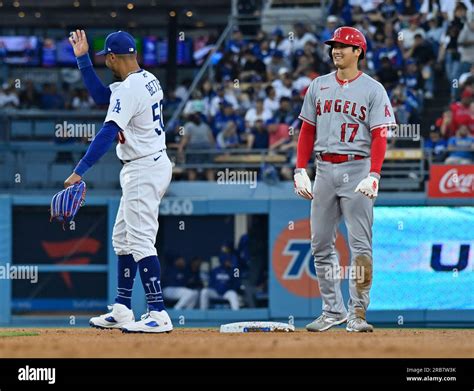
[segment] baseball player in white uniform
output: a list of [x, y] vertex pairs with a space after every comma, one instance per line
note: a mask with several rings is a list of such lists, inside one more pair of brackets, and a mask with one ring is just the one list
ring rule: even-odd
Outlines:
[[[66, 187], [81, 180], [85, 173], [109, 148], [118, 139], [116, 152], [123, 165], [120, 175], [122, 194], [112, 237], [114, 250], [118, 256], [118, 290], [114, 305], [109, 306], [110, 312], [90, 319], [90, 326], [103, 329], [118, 328], [125, 332], [159, 333], [173, 331], [172, 323], [165, 309], [160, 282], [160, 266], [155, 245], [158, 228], [158, 213], [160, 202], [170, 183], [172, 175], [172, 165], [166, 153], [165, 138], [162, 114], [163, 92], [159, 81], [153, 74], [140, 68], [137, 62], [135, 40], [130, 34], [120, 31], [111, 34], [106, 38], [104, 50], [97, 54], [106, 56], [106, 65], [119, 81], [107, 87], [102, 84], [94, 72], [88, 53], [88, 44], [84, 30], [75, 30], [69, 38], [86, 86], [97, 104], [108, 104], [108, 111], [102, 128], [91, 143], [85, 155], [65, 182]], [[132, 287], [138, 268], [148, 304], [148, 311], [136, 323], [131, 306]]]
[[[323, 306], [322, 315], [305, 327], [310, 331], [324, 331], [334, 326], [347, 322], [346, 330], [352, 332], [370, 332], [374, 329], [366, 320], [366, 311], [369, 304], [369, 293], [372, 282], [372, 239], [373, 205], [377, 196], [381, 169], [385, 155], [387, 128], [395, 125], [393, 110], [386, 92], [381, 84], [359, 70], [357, 64], [367, 51], [366, 39], [361, 32], [351, 27], [341, 27], [335, 31], [332, 39], [325, 43], [331, 46], [330, 54], [338, 71], [316, 78], [309, 86], [299, 118], [303, 121], [297, 147], [297, 166], [294, 177], [296, 193], [304, 198], [312, 200], [311, 211], [311, 243]], [[346, 311], [340, 287], [341, 272], [335, 249], [336, 230], [342, 215], [348, 230], [348, 238], [351, 255], [351, 267], [358, 268], [349, 282], [350, 300]], [[316, 175], [313, 190], [305, 169], [313, 151], [316, 155]]]

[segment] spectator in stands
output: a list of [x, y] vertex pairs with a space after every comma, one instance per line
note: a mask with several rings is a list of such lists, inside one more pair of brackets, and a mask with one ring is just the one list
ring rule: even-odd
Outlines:
[[397, 7], [394, 0], [386, 0], [382, 2], [377, 6], [376, 12], [371, 14], [371, 21], [376, 22], [383, 25], [393, 25], [397, 21], [398, 17]]
[[9, 107], [11, 108], [15, 108], [19, 107], [20, 103], [20, 101], [16, 92], [15, 87], [13, 84], [4, 83], [3, 87], [0, 91], [0, 108], [5, 108]]
[[245, 129], [244, 120], [240, 115], [236, 114], [231, 104], [226, 101], [221, 105], [222, 109], [218, 112], [214, 119], [213, 124], [213, 135], [216, 137], [222, 131], [229, 121], [233, 121], [236, 124], [238, 133], [242, 133]]
[[255, 121], [259, 119], [265, 122], [266, 121], [272, 118], [272, 112], [269, 110], [264, 108], [264, 101], [262, 98], [258, 98], [255, 103], [255, 107], [251, 108], [246, 112], [245, 117], [245, 128], [248, 132], [255, 124]]
[[402, 84], [398, 84], [392, 91], [391, 95], [392, 105], [397, 119], [397, 123], [402, 124], [415, 123], [419, 123], [418, 113], [419, 103], [417, 98], [412, 91], [408, 89]]
[[183, 115], [188, 115], [192, 113], [196, 113], [197, 112], [204, 116], [206, 116], [209, 111], [209, 109], [206, 105], [206, 101], [202, 99], [202, 95], [201, 91], [197, 90], [194, 90], [191, 99], [187, 102], [183, 111]]
[[272, 33], [272, 38], [270, 44], [270, 49], [277, 51], [277, 50], [283, 53], [284, 57], [289, 57], [291, 53], [292, 48], [292, 44], [288, 38], [285, 38], [283, 31], [281, 28], [277, 27]]
[[377, 78], [384, 86], [389, 91], [395, 87], [399, 82], [400, 77], [397, 71], [391, 65], [391, 60], [387, 57], [383, 57], [381, 60], [381, 64], [380, 68], [376, 74]]
[[64, 109], [64, 105], [65, 101], [63, 96], [59, 93], [58, 93], [56, 85], [53, 83], [43, 83], [43, 90], [41, 94], [41, 108], [47, 110], [53, 110]]
[[233, 121], [228, 121], [223, 130], [218, 134], [216, 140], [217, 148], [222, 149], [227, 149], [238, 148], [240, 143], [239, 138], [237, 131], [237, 124]]
[[250, 133], [247, 136], [247, 148], [252, 149], [269, 149], [269, 135], [267, 129], [262, 120], [257, 120], [254, 127], [252, 128]]
[[312, 42], [316, 44], [318, 41], [313, 33], [309, 32], [306, 26], [302, 23], [296, 23], [293, 27], [294, 36], [292, 42], [293, 42], [292, 51], [294, 54], [298, 50], [303, 50], [306, 43], [308, 42]]
[[474, 20], [472, 20], [468, 23], [465, 23], [463, 28], [460, 33], [458, 39], [458, 44], [459, 48], [461, 65], [460, 66], [460, 74], [468, 72], [474, 62]]
[[273, 119], [266, 122], [269, 136], [269, 148], [273, 150], [277, 150], [280, 146], [288, 142], [290, 135], [289, 125], [285, 123], [278, 122], [277, 120]]
[[216, 95], [211, 100], [210, 108], [209, 113], [211, 117], [215, 117], [221, 109], [224, 102], [231, 104], [235, 111], [239, 108], [238, 101], [234, 94], [229, 91], [228, 93], [224, 86], [219, 86], [216, 91]]
[[[295, 92], [299, 94], [306, 90], [309, 86], [314, 78], [318, 75], [310, 65], [306, 64], [302, 67], [300, 62], [295, 72], [296, 75], [299, 75], [293, 83], [293, 95]], [[300, 57], [300, 60], [307, 61], [305, 57]]]
[[426, 40], [430, 43], [432, 47], [436, 57], [437, 57], [439, 52], [440, 44], [444, 31], [443, 26], [441, 26], [439, 22], [439, 18], [433, 15], [434, 14], [429, 14], [427, 18], [428, 27], [428, 31], [426, 33]]
[[272, 113], [279, 109], [279, 99], [277, 98], [275, 90], [273, 86], [267, 86], [265, 89], [266, 97], [264, 101], [264, 108], [272, 112]]
[[458, 48], [458, 37], [463, 27], [463, 23], [459, 17], [456, 17], [449, 25], [445, 34], [443, 35], [440, 50], [438, 56], [438, 62], [444, 62], [448, 80], [452, 86], [451, 91], [451, 99], [455, 101], [457, 90], [457, 84], [453, 81], [457, 80], [460, 75], [460, 54]]
[[414, 59], [410, 58], [406, 60], [405, 71], [401, 81], [410, 89], [417, 92], [417, 94], [422, 92], [423, 87], [424, 83], [421, 73], [418, 68], [418, 65]]
[[458, 128], [463, 125], [468, 127], [467, 128], [469, 129], [469, 133], [474, 136], [474, 101], [470, 100], [472, 101], [469, 104], [468, 110], [467, 112], [463, 110], [463, 114], [461, 115], [458, 111], [454, 122], [456, 127]]
[[218, 63], [216, 69], [216, 79], [219, 83], [223, 82], [226, 77], [231, 80], [235, 80], [238, 76], [238, 67], [236, 63], [233, 59], [234, 54], [226, 52]]
[[72, 109], [80, 110], [89, 109], [93, 108], [95, 104], [92, 98], [86, 89], [77, 89], [75, 95], [72, 100], [71, 105]]
[[466, 126], [468, 126], [471, 136], [474, 136], [474, 102], [471, 102], [469, 107], [470, 117], [468, 123], [466, 123]]
[[412, 57], [419, 65], [421, 69], [421, 73], [424, 81], [424, 85], [425, 91], [424, 97], [427, 99], [432, 99], [434, 91], [434, 75], [433, 66], [436, 58], [432, 47], [424, 38], [421, 34], [416, 34], [414, 40], [414, 44], [411, 49], [406, 52], [406, 58]]
[[182, 100], [176, 94], [175, 88], [171, 88], [168, 92], [167, 98], [163, 100], [164, 104], [163, 112], [166, 117], [171, 117], [172, 113], [177, 109]]
[[272, 59], [273, 52], [270, 48], [270, 41], [266, 39], [264, 39], [258, 44], [260, 45], [255, 45], [252, 49], [259, 60], [260, 60], [267, 66], [269, 65], [268, 64]]
[[275, 50], [270, 59], [271, 60], [266, 62], [267, 68], [266, 66], [267, 72], [267, 80], [273, 80], [278, 77], [278, 72], [279, 74], [280, 69], [287, 69], [291, 66], [287, 59], [283, 56], [283, 52], [279, 50]]
[[276, 98], [279, 102], [282, 97], [291, 98], [293, 91], [293, 80], [288, 69], [282, 68], [279, 72], [280, 78], [274, 81], [272, 84], [275, 90]]
[[415, 41], [415, 35], [419, 34], [425, 37], [425, 31], [420, 27], [419, 22], [419, 16], [410, 16], [409, 19], [409, 24], [408, 28], [405, 28], [400, 31], [401, 40], [402, 44], [404, 50], [409, 50], [414, 45]]
[[474, 154], [474, 137], [469, 134], [469, 130], [467, 126], [461, 125], [456, 133], [456, 136], [452, 137], [448, 140], [448, 145], [449, 155], [445, 162], [447, 164], [470, 164], [473, 162]]
[[420, 4], [419, 0], [399, 0], [397, 3], [399, 14], [399, 19], [402, 21], [411, 20], [412, 17], [420, 15], [418, 13], [419, 7], [420, 9]]
[[294, 109], [291, 105], [291, 98], [284, 96], [280, 100], [280, 104], [278, 109], [272, 117], [277, 123], [281, 123], [291, 125], [296, 118], [298, 117], [299, 113], [298, 111]]
[[446, 140], [455, 135], [457, 128], [455, 123], [453, 120], [453, 115], [452, 111], [448, 108], [443, 113], [442, 117], [438, 118], [435, 123], [436, 127], [440, 128], [440, 135]]
[[440, 132], [435, 127], [430, 131], [429, 137], [430, 138], [424, 141], [424, 147], [426, 155], [431, 155], [433, 162], [444, 162], [446, 158], [447, 152], [447, 140], [441, 136]]
[[[211, 129], [206, 123], [202, 121], [201, 115], [197, 112], [196, 112], [189, 115], [189, 121], [184, 126], [184, 134], [178, 147], [178, 151], [181, 155], [185, 149], [187, 153], [186, 160], [187, 164], [197, 165], [211, 161], [211, 157], [208, 153], [197, 152], [193, 153], [193, 150], [200, 150], [213, 149], [215, 146], [215, 141]], [[196, 168], [187, 169], [188, 176], [188, 180], [196, 180], [197, 177]], [[214, 171], [211, 169], [206, 169], [205, 173], [207, 180], [211, 181], [214, 180]]]
[[338, 15], [343, 19], [344, 25], [352, 25], [352, 12], [351, 7], [348, 0], [333, 0], [328, 9], [328, 15]]
[[403, 66], [403, 56], [401, 51], [398, 45], [397, 41], [394, 41], [393, 37], [390, 35], [385, 37], [385, 43], [383, 47], [379, 49], [375, 52], [373, 58], [374, 68], [377, 72], [380, 69], [381, 65], [380, 63], [382, 58], [387, 57], [390, 61], [391, 67], [397, 70], [401, 69]]
[[209, 307], [209, 303], [210, 299], [224, 299], [228, 301], [232, 310], [238, 310], [240, 306], [239, 301], [238, 292], [240, 289], [240, 282], [239, 273], [234, 270], [232, 256], [229, 254], [222, 254], [219, 259], [220, 261], [220, 265], [212, 270], [210, 276], [209, 287], [202, 289], [201, 292], [200, 306], [201, 310], [207, 310]]
[[239, 76], [241, 82], [247, 82], [252, 81], [252, 78], [256, 76], [260, 77], [261, 80], [266, 81], [266, 65], [262, 60], [258, 59], [256, 55], [249, 49], [243, 53], [244, 63], [243, 68], [242, 66], [242, 71]]
[[190, 277], [190, 273], [187, 267], [184, 257], [179, 257], [174, 260], [173, 264], [166, 271], [164, 278], [166, 287], [163, 290], [163, 295], [166, 300], [177, 300], [174, 309], [190, 309], [195, 308], [199, 297], [199, 291], [196, 289], [191, 289], [187, 287]]
[[25, 88], [20, 94], [20, 105], [22, 109], [40, 108], [40, 96], [36, 89], [32, 80], [27, 80], [25, 83]]
[[167, 129], [165, 133], [167, 150], [168, 149], [178, 149], [181, 139], [184, 134], [184, 129], [177, 120], [173, 122], [168, 122], [167, 125]]
[[326, 25], [319, 37], [321, 42], [324, 42], [332, 38], [334, 32], [337, 28], [339, 24], [339, 19], [337, 16], [333, 15], [329, 15], [326, 20]]
[[471, 114], [469, 108], [471, 103], [473, 100], [474, 91], [467, 87], [463, 91], [461, 95], [461, 101], [451, 104], [450, 108], [453, 114], [454, 128], [458, 129], [460, 124], [468, 124], [471, 118]]
[[[468, 85], [473, 85], [474, 83], [474, 62], [473, 62], [468, 72], [462, 74], [459, 79], [459, 87], [462, 88], [463, 88]], [[474, 86], [471, 86], [471, 88], [474, 87]]]
[[188, 91], [192, 83], [192, 80], [188, 78], [185, 78], [181, 83], [175, 90], [175, 93], [176, 97], [182, 100], [185, 100], [187, 95], [187, 91]]
[[248, 42], [243, 38], [243, 34], [242, 33], [238, 27], [234, 27], [231, 37], [226, 46], [226, 52], [230, 52], [235, 54], [239, 54], [248, 44]]

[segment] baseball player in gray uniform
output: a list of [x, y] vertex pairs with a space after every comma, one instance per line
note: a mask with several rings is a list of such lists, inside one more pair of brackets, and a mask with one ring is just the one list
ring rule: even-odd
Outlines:
[[[336, 30], [332, 38], [324, 43], [330, 46], [330, 54], [338, 71], [314, 79], [307, 91], [299, 118], [303, 121], [297, 147], [297, 165], [294, 176], [295, 192], [303, 198], [312, 200], [311, 209], [311, 246], [323, 304], [322, 315], [306, 326], [308, 331], [324, 331], [346, 322], [346, 330], [352, 332], [372, 332], [374, 327], [366, 322], [366, 313], [369, 303], [369, 293], [372, 282], [372, 237], [373, 207], [378, 190], [381, 169], [385, 155], [387, 128], [396, 125], [392, 107], [384, 87], [377, 81], [358, 70], [358, 61], [364, 57], [367, 47], [365, 38], [361, 32], [351, 27], [341, 27]], [[350, 299], [346, 310], [340, 288], [341, 272], [335, 249], [336, 228], [343, 215], [348, 232], [352, 271], [349, 283]], [[316, 175], [313, 189], [305, 169], [314, 150], [316, 157]]]

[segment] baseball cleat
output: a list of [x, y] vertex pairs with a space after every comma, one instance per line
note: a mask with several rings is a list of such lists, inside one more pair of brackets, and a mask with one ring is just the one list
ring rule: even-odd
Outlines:
[[346, 328], [347, 332], [373, 332], [373, 326], [367, 323], [365, 319], [357, 317], [348, 321]]
[[134, 316], [133, 311], [129, 309], [123, 304], [116, 303], [107, 307], [111, 312], [100, 316], [91, 318], [89, 322], [89, 326], [101, 329], [120, 329], [122, 326], [135, 320]]
[[332, 327], [339, 325], [346, 322], [347, 321], [347, 317], [341, 318], [343, 319], [338, 319], [330, 317], [324, 314], [323, 314], [306, 326], [306, 330], [310, 331], [311, 332], [320, 332], [325, 331], [331, 328]]
[[168, 333], [173, 330], [173, 326], [170, 318], [166, 311], [162, 310], [163, 311], [151, 311], [143, 315], [142, 316], [140, 321], [135, 322], [131, 322], [121, 327], [122, 332], [127, 333]]

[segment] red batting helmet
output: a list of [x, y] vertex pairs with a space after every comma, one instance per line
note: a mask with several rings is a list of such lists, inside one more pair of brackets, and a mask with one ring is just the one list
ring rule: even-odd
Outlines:
[[332, 46], [333, 43], [337, 42], [349, 45], [358, 47], [362, 49], [362, 53], [359, 58], [363, 59], [367, 50], [367, 44], [366, 40], [364, 36], [360, 31], [352, 27], [344, 26], [335, 30], [331, 39], [326, 41], [325, 40], [325, 44]]

